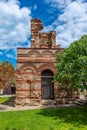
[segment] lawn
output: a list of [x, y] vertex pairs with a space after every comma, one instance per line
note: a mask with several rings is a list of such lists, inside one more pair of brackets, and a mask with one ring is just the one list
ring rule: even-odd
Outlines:
[[0, 97], [0, 104], [5, 102], [8, 101], [10, 97]]
[[20, 111], [16, 111], [4, 112], [0, 112], [0, 130], [87, 130], [87, 107], [73, 107], [71, 108], [63, 108], [47, 109], [34, 110]]

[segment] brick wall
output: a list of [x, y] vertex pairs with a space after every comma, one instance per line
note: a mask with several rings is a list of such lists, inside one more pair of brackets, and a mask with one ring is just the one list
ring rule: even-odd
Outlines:
[[54, 31], [49, 32], [51, 33], [42, 33], [41, 30], [43, 29], [43, 25], [41, 21], [37, 19], [32, 19], [31, 22], [31, 38], [32, 36], [31, 43], [31, 47], [34, 48], [55, 48], [56, 44], [55, 46], [55, 42], [56, 32]]
[[[36, 19], [32, 19], [31, 22], [31, 48], [17, 48], [17, 82], [16, 99], [16, 105], [36, 105], [40, 104], [42, 100], [41, 95], [42, 94], [41, 87], [41, 73], [45, 70], [50, 70], [53, 74], [54, 75], [56, 71], [56, 55], [62, 51], [64, 50], [61, 47], [60, 49], [60, 45], [56, 45], [55, 41], [56, 35], [55, 31], [52, 31], [48, 33], [42, 33], [41, 30], [43, 29], [43, 25], [41, 21], [42, 20]], [[57, 90], [57, 85], [58, 84], [54, 83], [54, 101], [56, 96]]]

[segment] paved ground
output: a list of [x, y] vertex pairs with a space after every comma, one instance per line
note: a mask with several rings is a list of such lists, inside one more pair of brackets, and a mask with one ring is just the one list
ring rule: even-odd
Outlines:
[[7, 96], [11, 97], [10, 100], [5, 102], [6, 103], [0, 104], [0, 111], [11, 111], [24, 110], [38, 109], [49, 108], [54, 108], [67, 107], [72, 107], [77, 105], [73, 104], [69, 104], [59, 105], [61, 104], [57, 105], [46, 105], [32, 106], [21, 106], [17, 107], [19, 106], [14, 107], [14, 101], [15, 95], [3, 95], [1, 96], [0, 94], [0, 97], [7, 97], [5, 96], [9, 97]]
[[0, 104], [0, 111], [11, 111], [24, 110], [28, 110], [37, 109], [50, 108], [55, 108], [68, 107], [72, 107], [77, 106], [75, 104], [71, 104], [59, 105], [48, 105], [42, 106], [44, 105], [34, 106], [24, 106], [14, 107]]

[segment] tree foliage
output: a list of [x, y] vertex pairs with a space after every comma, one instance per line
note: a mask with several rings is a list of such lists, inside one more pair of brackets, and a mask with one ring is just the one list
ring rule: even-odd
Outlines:
[[0, 88], [6, 88], [15, 84], [16, 79], [15, 74], [15, 70], [13, 66], [10, 62], [6, 61], [2, 63], [0, 63]]
[[68, 88], [76, 89], [80, 88], [82, 89], [87, 88], [87, 35], [85, 35], [81, 37], [82, 38], [77, 41], [74, 41], [70, 46], [70, 47], [66, 49], [61, 53], [57, 55], [57, 72], [55, 76], [55, 80], [59, 82], [61, 84], [66, 84]]

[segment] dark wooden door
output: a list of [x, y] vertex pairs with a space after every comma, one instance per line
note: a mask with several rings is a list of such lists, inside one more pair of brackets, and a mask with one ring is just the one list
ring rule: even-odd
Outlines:
[[54, 85], [52, 81], [53, 81], [53, 76], [52, 71], [51, 73], [48, 69], [46, 72], [45, 70], [42, 74], [41, 84], [42, 92], [42, 99], [54, 99]]

